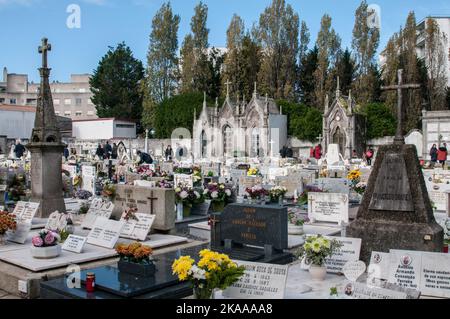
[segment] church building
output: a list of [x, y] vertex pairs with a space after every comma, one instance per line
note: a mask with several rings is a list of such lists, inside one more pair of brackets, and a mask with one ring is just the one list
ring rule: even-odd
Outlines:
[[329, 98], [327, 94], [325, 104], [325, 108], [323, 118], [323, 135], [322, 147], [325, 154], [328, 150], [328, 144], [339, 144], [339, 150], [342, 156], [347, 159], [352, 157], [353, 150], [355, 150], [358, 157], [362, 157], [365, 150], [366, 132], [365, 117], [358, 113], [359, 107], [351, 95], [351, 90], [348, 96], [342, 95], [340, 90], [338, 77], [338, 81], [335, 98], [330, 107]]
[[206, 101], [206, 93], [201, 113], [198, 118], [194, 113], [193, 138], [194, 155], [196, 159], [206, 158], [224, 158], [248, 156], [255, 157], [278, 156], [280, 149], [287, 143], [287, 116], [282, 114], [282, 110], [278, 107], [273, 99], [259, 96], [256, 87], [250, 101], [246, 102], [245, 97], [241, 100], [237, 98], [233, 101], [229, 95], [229, 84], [228, 82], [226, 100], [219, 109], [217, 99], [214, 107], [208, 107]]

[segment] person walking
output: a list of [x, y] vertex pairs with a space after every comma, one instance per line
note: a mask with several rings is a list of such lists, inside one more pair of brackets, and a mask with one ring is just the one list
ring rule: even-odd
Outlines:
[[165, 157], [166, 161], [172, 161], [173, 157], [173, 150], [171, 146], [172, 145], [168, 145], [165, 151]]
[[112, 153], [111, 155], [112, 159], [117, 159], [118, 157], [118, 147], [116, 143], [113, 143], [112, 149]]
[[374, 154], [374, 152], [372, 148], [369, 148], [366, 152], [366, 160], [368, 165], [370, 166], [372, 165], [372, 161]]
[[442, 143], [444, 144], [439, 148], [438, 152], [437, 159], [442, 166], [444, 167], [445, 164], [447, 160], [448, 152], [446, 143]]
[[434, 145], [431, 147], [429, 155], [430, 155], [431, 159], [431, 164], [433, 168], [436, 163], [437, 163], [438, 157], [438, 150], [436, 144], [432, 144]]
[[110, 144], [109, 145], [109, 141], [107, 141], [105, 147], [105, 152], [104, 156], [106, 159], [110, 159], [112, 154], [112, 148]]
[[315, 147], [314, 152], [314, 158], [317, 160], [321, 159], [322, 155], [322, 146], [319, 144]]
[[25, 151], [25, 147], [21, 144], [20, 140], [17, 140], [14, 150], [14, 152], [17, 158], [19, 159], [23, 156]]
[[98, 143], [98, 145], [95, 155], [99, 157], [100, 160], [101, 158], [101, 161], [104, 157], [104, 153], [105, 153], [103, 148], [100, 143], [99, 145]]

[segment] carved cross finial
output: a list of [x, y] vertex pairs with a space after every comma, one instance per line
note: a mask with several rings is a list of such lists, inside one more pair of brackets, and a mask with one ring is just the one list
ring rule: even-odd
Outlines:
[[226, 86], [226, 97], [228, 101], [229, 98], [229, 85], [231, 84], [228, 79], [226, 83], [225, 82]]
[[38, 51], [41, 55], [42, 53], [42, 68], [47, 68], [48, 65], [47, 60], [47, 55], [48, 51], [51, 51], [51, 44], [49, 43], [47, 38], [43, 38], [42, 40], [42, 44], [43, 45], [39, 46]]
[[254, 94], [256, 97], [257, 93], [257, 83], [255, 80], [254, 85]]
[[394, 144], [405, 144], [405, 141], [402, 130], [402, 93], [403, 89], [418, 89], [422, 86], [419, 84], [403, 84], [403, 69], [398, 69], [398, 84], [389, 86], [382, 86], [381, 89], [386, 91], [391, 90], [396, 90], [398, 95], [397, 116], [397, 126], [396, 135], [394, 140]]

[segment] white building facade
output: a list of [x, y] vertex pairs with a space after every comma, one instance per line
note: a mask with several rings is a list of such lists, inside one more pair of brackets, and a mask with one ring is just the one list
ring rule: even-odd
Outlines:
[[257, 93], [255, 88], [252, 98], [249, 102], [237, 99], [233, 102], [228, 94], [222, 107], [218, 108], [218, 103], [213, 107], [208, 107], [205, 99], [201, 113], [198, 119], [194, 116], [193, 135], [193, 143], [194, 157], [198, 159], [205, 158], [257, 157], [278, 156], [280, 149], [287, 143], [287, 116], [282, 114], [282, 110], [278, 108], [274, 100], [267, 97], [261, 98]]
[[136, 123], [134, 122], [112, 118], [100, 118], [102, 119], [84, 120], [80, 120], [72, 121], [72, 136], [78, 140], [99, 140], [122, 139], [136, 139]]

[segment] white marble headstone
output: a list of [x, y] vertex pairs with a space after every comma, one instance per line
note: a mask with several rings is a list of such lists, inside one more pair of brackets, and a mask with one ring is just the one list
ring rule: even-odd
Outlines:
[[112, 249], [115, 245], [119, 237], [124, 224], [122, 221], [116, 221], [107, 219], [103, 217], [97, 217], [92, 229], [88, 235], [87, 242], [90, 244], [107, 248]]
[[349, 222], [349, 196], [346, 194], [328, 193], [308, 192], [308, 217], [312, 223], [319, 222], [323, 222], [336, 223], [339, 225]]

